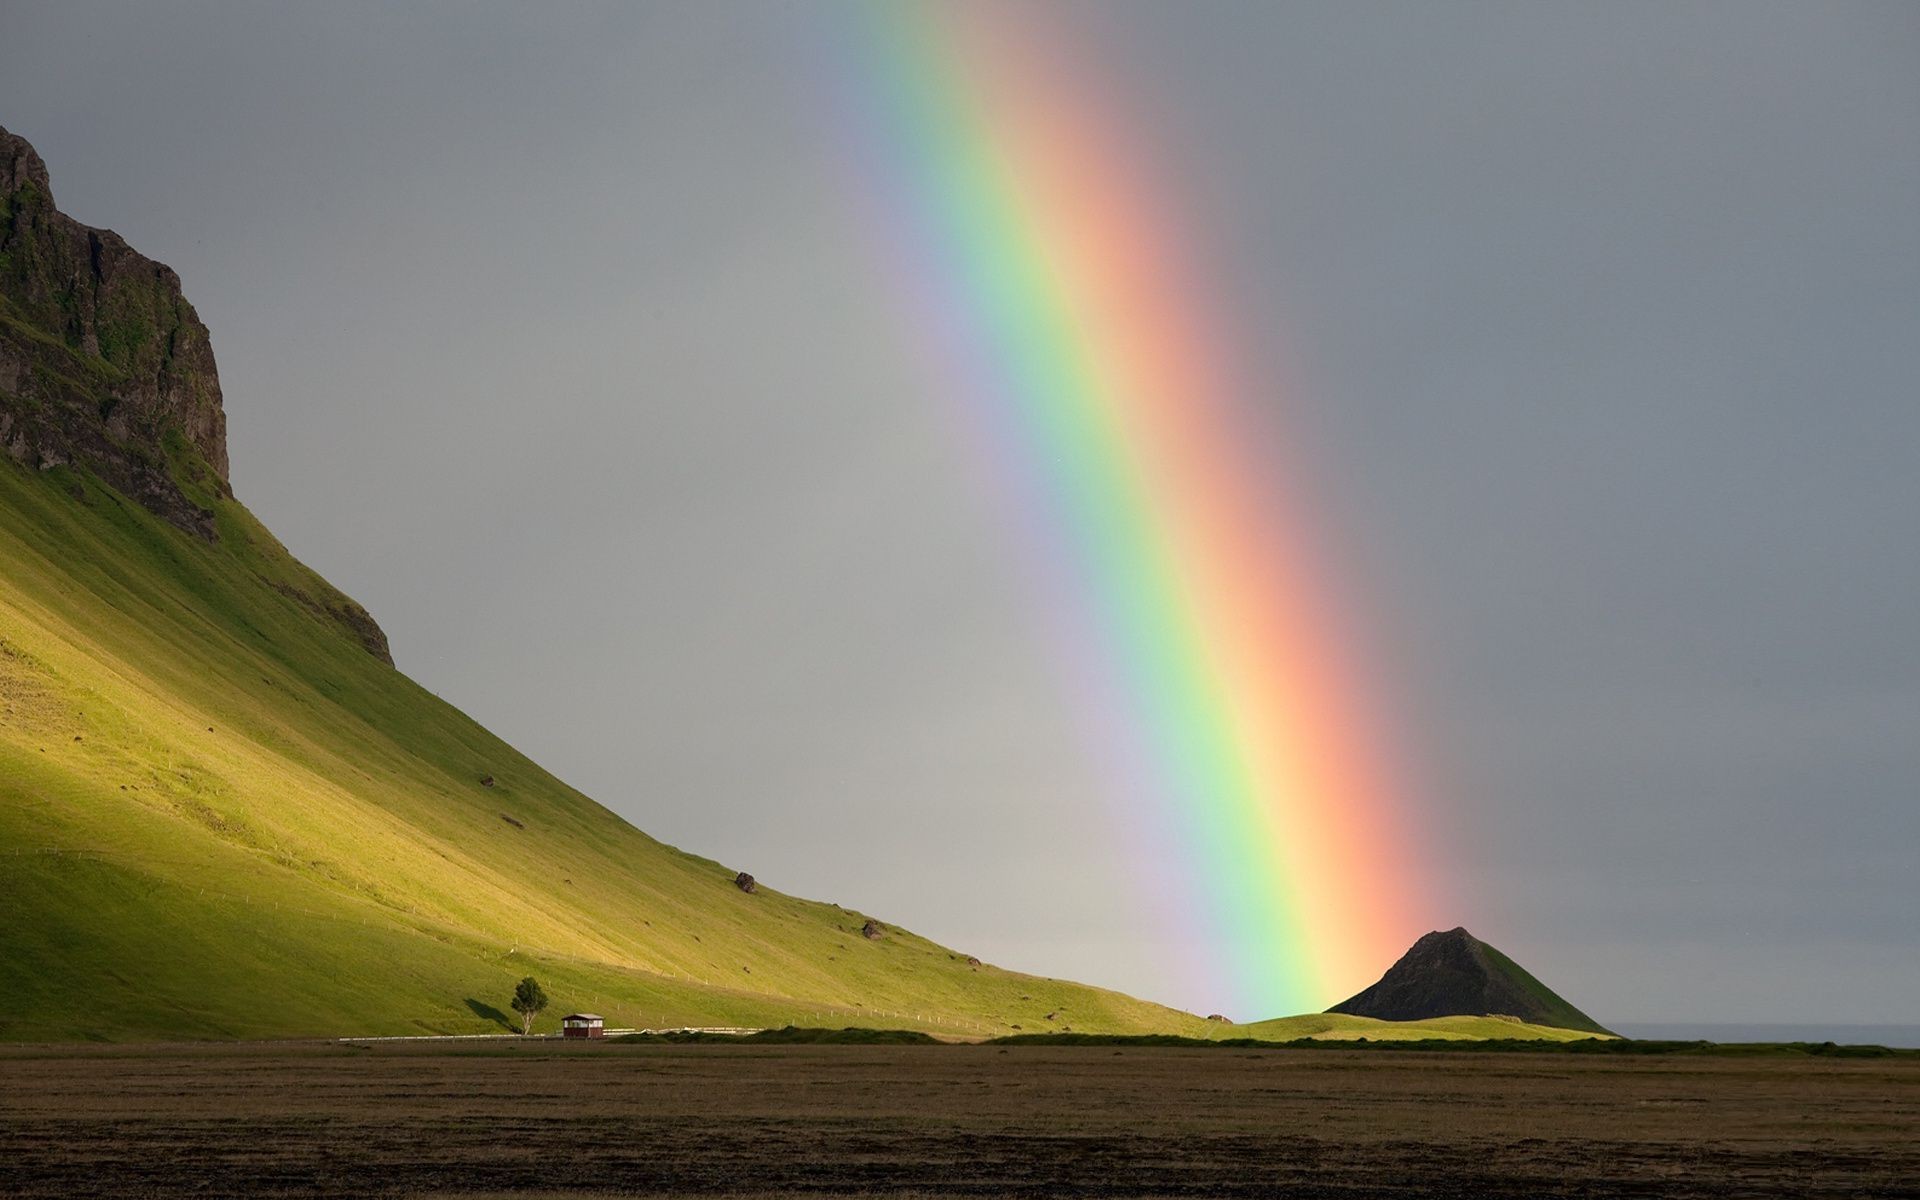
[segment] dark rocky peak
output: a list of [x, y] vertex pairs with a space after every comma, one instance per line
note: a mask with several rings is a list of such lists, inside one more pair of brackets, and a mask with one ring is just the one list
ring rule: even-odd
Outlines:
[[209, 501], [229, 494], [224, 403], [207, 330], [183, 295], [177, 273], [135, 251], [118, 234], [82, 224], [56, 209], [45, 163], [26, 140], [0, 127], [0, 445], [14, 461], [41, 469], [79, 464], [165, 519], [211, 542], [217, 536]]
[[1529, 1023], [1605, 1034], [1609, 1032], [1534, 978], [1510, 958], [1461, 927], [1424, 934], [1375, 984], [1327, 1011], [1391, 1021], [1407, 1021], [1459, 1015], [1513, 1017]]

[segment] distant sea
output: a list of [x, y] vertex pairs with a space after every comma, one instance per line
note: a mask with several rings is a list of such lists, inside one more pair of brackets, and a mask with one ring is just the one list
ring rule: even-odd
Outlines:
[[1891, 1047], [1920, 1048], [1920, 1025], [1673, 1023], [1618, 1022], [1608, 1027], [1629, 1038], [1672, 1040], [1705, 1040], [1719, 1042], [1800, 1042], [1850, 1044], [1874, 1044]]

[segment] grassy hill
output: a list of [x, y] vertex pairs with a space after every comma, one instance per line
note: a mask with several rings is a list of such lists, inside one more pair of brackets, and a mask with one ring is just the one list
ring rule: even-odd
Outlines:
[[[332, 595], [234, 501], [206, 491], [194, 497], [217, 515], [218, 543], [193, 538], [73, 466], [33, 472], [0, 463], [0, 903], [12, 917], [0, 929], [13, 995], [0, 1014], [0, 1039], [202, 1037], [497, 1030], [514, 980], [539, 975], [558, 1007], [600, 1010], [614, 1026], [886, 1024], [969, 1036], [1058, 1029], [1293, 1037], [1307, 1031], [1285, 1021], [1233, 1028], [1103, 990], [998, 970], [890, 925], [878, 940], [861, 935], [868, 915], [770, 891], [740, 892], [728, 867], [660, 844], [566, 785], [369, 653], [356, 637], [299, 596]], [[1343, 1019], [1370, 1036], [1447, 1036], [1426, 1026]]]
[[730, 868], [659, 843], [557, 779], [389, 665], [384, 634], [364, 610], [294, 559], [226, 487], [225, 417], [208, 336], [170, 270], [56, 210], [45, 166], [25, 141], [0, 128], [0, 912], [0, 958], [8, 983], [0, 1039], [238, 1037], [495, 1031], [516, 980], [533, 973], [555, 1001], [541, 1028], [573, 1008], [600, 1011], [612, 1026], [884, 1026], [980, 1037], [1033, 1029], [1221, 1036], [1225, 1026], [1109, 991], [1004, 971], [890, 925], [866, 937], [867, 915], [766, 890], [742, 892]]
[[984, 1034], [1059, 1013], [1078, 1027], [1157, 1029], [1200, 1022], [1114, 993], [998, 971], [895, 928], [864, 938], [865, 914], [734, 885], [731, 869], [659, 844], [558, 780], [376, 658], [301, 598], [320, 587], [236, 502], [207, 492], [194, 497], [216, 513], [220, 540], [212, 546], [167, 524], [75, 467], [32, 472], [0, 468], [0, 901], [13, 918], [0, 927], [0, 951], [16, 993], [0, 1014], [0, 1036], [208, 1036], [486, 1029], [521, 974], [538, 974], [560, 1007], [594, 1007], [619, 1025], [889, 1022]]

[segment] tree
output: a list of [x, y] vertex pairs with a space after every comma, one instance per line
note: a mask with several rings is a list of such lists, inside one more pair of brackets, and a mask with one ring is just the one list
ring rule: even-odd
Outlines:
[[512, 1009], [521, 1015], [523, 1022], [523, 1035], [530, 1034], [533, 1021], [536, 1015], [547, 1007], [549, 1000], [539, 984], [533, 977], [529, 976], [522, 979], [517, 986], [511, 1004]]

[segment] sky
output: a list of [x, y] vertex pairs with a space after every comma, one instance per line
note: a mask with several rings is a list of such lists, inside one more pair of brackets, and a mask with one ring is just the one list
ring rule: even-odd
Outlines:
[[[122, 4], [0, 0], [0, 121], [41, 150], [62, 208], [175, 267], [212, 333], [227, 401], [235, 491], [294, 551], [375, 613], [402, 669], [649, 833], [798, 894], [858, 907], [997, 964], [1116, 987], [1206, 1013], [1218, 1002], [1168, 965], [1206, 950], [1210, 934], [1152, 913], [1140, 846], [1123, 830], [991, 476], [954, 434], [874, 250], [835, 101], [841, 4]], [[1380, 687], [1432, 888], [1431, 928], [1466, 924], [1602, 1021], [1920, 1022], [1920, 140], [1920, 9], [1898, 3], [1680, 5], [1072, 3], [1048, 15], [1122, 92], [1209, 260], [1210, 306], [1234, 315], [1246, 355], [1285, 362], [1270, 407]]]

